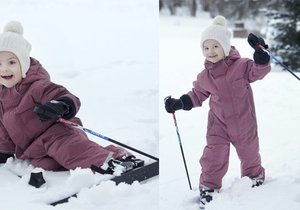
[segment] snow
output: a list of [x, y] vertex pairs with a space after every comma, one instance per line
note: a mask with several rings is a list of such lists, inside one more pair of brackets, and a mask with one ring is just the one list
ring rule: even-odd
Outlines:
[[[23, 23], [25, 38], [32, 44], [32, 51], [31, 56], [39, 60], [51, 75], [52, 81], [63, 85], [80, 98], [82, 103], [81, 109], [78, 115], [83, 122], [85, 127], [154, 156], [158, 156], [158, 24], [158, 1], [146, 0], [141, 1], [137, 0], [83, 0], [6, 0], [0, 2], [0, 11], [1, 15], [0, 26], [1, 30], [9, 20], [17, 20]], [[37, 189], [27, 184], [32, 170], [36, 170], [25, 161], [15, 160], [10, 159], [5, 165], [0, 167], [0, 196], [1, 200], [0, 209], [53, 209], [53, 207], [45, 204], [57, 198], [73, 193], [82, 188], [77, 198], [72, 198], [69, 203], [56, 206], [55, 209], [158, 209], [158, 177], [143, 184], [137, 182], [131, 185], [121, 184], [117, 186], [111, 181], [105, 181], [110, 177], [92, 173], [89, 169], [82, 169], [78, 168], [69, 172], [55, 172], [47, 171], [43, 172], [46, 184]], [[89, 135], [92, 140], [102, 145], [111, 144], [97, 137]], [[143, 158], [147, 164], [152, 161], [136, 153], [139, 158]], [[22, 175], [21, 179], [16, 175]]]
[[[175, 112], [193, 190], [190, 191], [172, 116], [165, 111], [163, 102], [165, 97], [171, 95], [176, 98], [188, 92], [192, 87], [192, 83], [203, 68], [204, 59], [200, 47], [201, 31], [211, 23], [211, 19], [207, 13], [200, 13], [197, 18], [160, 16], [159, 78], [160, 82], [159, 95], [160, 110], [159, 119], [160, 132], [159, 136], [160, 144], [160, 183], [159, 187], [160, 199], [160, 209], [186, 210], [199, 209], [199, 194], [198, 190], [199, 176], [201, 171], [199, 161], [206, 142], [206, 131], [208, 107], [208, 102], [204, 103], [203, 107], [188, 111], [181, 111]], [[231, 147], [229, 170], [223, 180], [223, 186], [220, 192], [216, 194], [214, 201], [207, 205], [206, 210], [214, 210], [218, 209], [227, 210], [247, 210], [300, 209], [300, 179], [299, 130], [300, 113], [299, 106], [300, 100], [298, 96], [300, 92], [299, 81], [286, 71], [281, 71], [279, 66], [272, 65], [272, 71], [262, 81], [258, 81], [252, 84], [255, 100], [258, 123], [258, 129], [260, 140], [260, 149], [263, 165], [266, 170], [266, 180], [264, 185], [256, 188], [251, 188], [251, 180], [246, 177], [240, 179], [240, 162], [233, 147]], [[234, 38], [231, 43], [239, 50], [242, 57], [252, 58], [253, 50], [248, 44], [246, 39]]]
[[[0, 209], [57, 209], [61, 210], [74, 209], [161, 209], [186, 210], [199, 209], [198, 181], [200, 172], [199, 161], [205, 142], [208, 102], [201, 108], [187, 112], [181, 111], [176, 112], [178, 124], [193, 190], [189, 189], [172, 116], [164, 111], [163, 98], [169, 95], [177, 97], [189, 91], [196, 76], [203, 68], [203, 59], [199, 41], [202, 29], [210, 23], [211, 19], [207, 13], [200, 13], [197, 18], [161, 16], [158, 22], [158, 1], [146, 0], [141, 1], [137, 0], [71, 0], [7, 0], [0, 2], [1, 28], [10, 20], [20, 20], [24, 27], [24, 36], [33, 44], [32, 56], [40, 60], [51, 75], [54, 82], [62, 84], [81, 99], [82, 106], [78, 116], [82, 119], [84, 126], [155, 156], [160, 156], [160, 176], [145, 183], [121, 184], [117, 186], [109, 180], [110, 175], [92, 174], [90, 170], [78, 168], [69, 172], [43, 171], [46, 184], [37, 189], [27, 184], [31, 171], [37, 171], [25, 161], [9, 159], [7, 163], [0, 167]], [[240, 178], [239, 162], [233, 147], [231, 149], [229, 169], [223, 181], [223, 187], [206, 209], [239, 210], [247, 210], [300, 209], [300, 179], [298, 126], [300, 117], [299, 81], [287, 72], [280, 71], [278, 66], [273, 66], [273, 70], [264, 80], [253, 83], [259, 129], [261, 155], [267, 175], [265, 184], [258, 188], [251, 188], [251, 181], [247, 178]], [[233, 43], [244, 57], [252, 57], [253, 50], [249, 47], [245, 39], [233, 39]], [[56, 199], [75, 192], [81, 188], [78, 198], [71, 198], [69, 203], [53, 207], [45, 204]], [[91, 139], [102, 145], [109, 143], [90, 135]]]

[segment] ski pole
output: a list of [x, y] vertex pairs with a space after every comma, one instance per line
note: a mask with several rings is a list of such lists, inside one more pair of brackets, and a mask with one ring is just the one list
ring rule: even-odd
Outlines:
[[66, 120], [62, 118], [59, 118], [57, 121], [61, 123], [67, 124], [77, 128], [93, 135], [108, 141], [123, 147], [133, 151], [150, 158], [155, 160], [158, 161], [160, 160], [158, 158], [141, 151], [135, 148], [131, 147], [127, 145], [112, 139], [108, 137], [98, 133], [89, 129], [85, 128], [82, 126], [73, 122]]
[[187, 177], [190, 190], [192, 190], [191, 184], [188, 171], [186, 162], [184, 153], [183, 149], [180, 135], [178, 127], [176, 118], [175, 113], [171, 113], [173, 114], [174, 123], [176, 128], [176, 132], [178, 137], [180, 147], [183, 160], [184, 164]]
[[293, 72], [291, 69], [277, 59], [270, 51], [266, 49], [261, 45], [258, 46], [265, 52], [268, 53], [271, 57], [276, 63], [281, 65], [283, 67], [295, 77], [300, 81], [300, 78], [294, 73]]

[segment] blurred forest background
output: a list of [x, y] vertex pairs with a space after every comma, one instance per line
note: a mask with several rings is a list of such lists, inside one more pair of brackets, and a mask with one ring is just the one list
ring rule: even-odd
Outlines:
[[159, 0], [159, 9], [161, 15], [180, 16], [188, 16], [197, 18], [197, 14], [204, 12], [208, 12], [212, 18], [218, 15], [223, 15], [229, 20], [230, 26], [233, 30], [233, 35], [236, 37], [246, 37], [251, 32], [264, 38], [269, 45], [270, 51], [278, 57], [285, 65], [289, 66], [292, 70], [300, 72], [300, 0], [271, 0], [267, 1], [261, 0]]

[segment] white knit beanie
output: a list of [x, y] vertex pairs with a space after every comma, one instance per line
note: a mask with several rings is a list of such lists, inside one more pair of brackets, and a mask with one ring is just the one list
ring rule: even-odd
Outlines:
[[22, 77], [25, 78], [30, 65], [30, 58], [31, 44], [22, 36], [23, 34], [23, 28], [20, 22], [14, 21], [10, 21], [4, 28], [3, 32], [0, 36], [0, 51], [6, 51], [15, 54], [19, 61], [21, 66], [22, 73]]
[[213, 23], [203, 31], [201, 39], [201, 45], [203, 48], [203, 44], [206, 40], [211, 39], [213, 39], [219, 42], [223, 49], [226, 57], [227, 56], [228, 56], [230, 51], [231, 45], [230, 38], [231, 40], [231, 32], [227, 27], [227, 20], [222, 16], [217, 16], [213, 19]]

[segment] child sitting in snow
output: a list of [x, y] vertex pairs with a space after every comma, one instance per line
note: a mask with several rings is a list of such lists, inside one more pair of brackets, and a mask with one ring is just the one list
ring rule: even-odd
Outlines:
[[255, 49], [254, 56], [254, 61], [250, 59], [240, 57], [239, 52], [230, 43], [231, 33], [226, 26], [226, 19], [222, 16], [218, 16], [213, 20], [213, 24], [204, 30], [202, 34], [201, 45], [205, 59], [205, 69], [199, 73], [191, 91], [177, 99], [169, 97], [165, 99], [165, 107], [168, 113], [174, 113], [177, 109], [190, 110], [195, 107], [199, 107], [210, 96], [208, 119], [207, 134], [207, 145], [200, 160], [202, 171], [199, 184], [200, 194], [200, 205], [204, 206], [207, 202], [211, 201], [213, 192], [218, 192], [222, 185], [222, 179], [227, 171], [228, 167], [230, 143], [235, 147], [239, 158], [241, 162], [241, 177], [245, 176], [250, 177], [253, 181], [253, 186], [258, 186], [263, 183], [265, 176], [264, 168], [261, 165], [261, 158], [259, 152], [259, 147], [255, 109], [252, 91], [250, 83], [263, 78], [270, 70], [270, 56], [259, 47], [260, 46], [267, 48], [262, 38], [259, 38], [252, 34], [248, 35], [248, 43]]
[[111, 145], [106, 147], [103, 147], [94, 142], [89, 140], [86, 134], [82, 131], [74, 127], [56, 122], [59, 117], [81, 124], [80, 119], [74, 117], [80, 108], [80, 100], [72, 94], [63, 86], [52, 83], [47, 72], [37, 60], [29, 56], [31, 45], [23, 36], [23, 27], [19, 22], [11, 21], [6, 26], [3, 33], [0, 36], [0, 163], [5, 163], [9, 157], [14, 157], [25, 160], [29, 160], [32, 165], [36, 167], [40, 167], [47, 170], [56, 170], [75, 169], [76, 167], [89, 168], [93, 165], [99, 168], [104, 165], [109, 167], [105, 169], [107, 173], [113, 173], [117, 165], [124, 172], [136, 167], [136, 159], [128, 152], [122, 148]]

